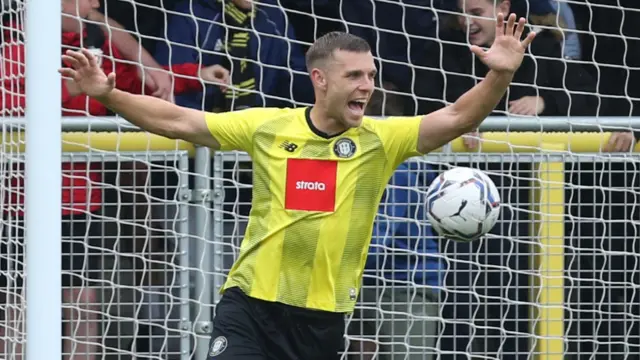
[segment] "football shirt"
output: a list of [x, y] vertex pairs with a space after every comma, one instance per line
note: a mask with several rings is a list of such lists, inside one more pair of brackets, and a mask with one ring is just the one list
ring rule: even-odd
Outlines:
[[328, 136], [314, 127], [310, 119], [310, 108], [298, 109], [253, 108], [246, 110], [206, 115], [207, 126], [224, 150], [243, 150], [251, 156], [253, 163], [253, 198], [249, 221], [238, 258], [233, 266], [223, 289], [238, 287], [251, 297], [311, 309], [338, 312], [352, 312], [355, 305], [372, 234], [373, 223], [382, 194], [396, 167], [409, 157], [420, 155], [417, 146], [421, 117], [406, 117], [377, 120], [365, 117], [360, 127], [350, 129], [338, 135]]

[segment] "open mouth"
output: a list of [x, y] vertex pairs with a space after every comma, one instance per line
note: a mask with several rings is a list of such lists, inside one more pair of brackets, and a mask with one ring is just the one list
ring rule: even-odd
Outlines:
[[477, 34], [480, 33], [481, 29], [479, 28], [470, 28], [469, 31], [469, 35], [471, 35], [472, 36]]
[[348, 102], [348, 107], [353, 111], [359, 112], [363, 111], [366, 104], [366, 101], [364, 100], [354, 100]]

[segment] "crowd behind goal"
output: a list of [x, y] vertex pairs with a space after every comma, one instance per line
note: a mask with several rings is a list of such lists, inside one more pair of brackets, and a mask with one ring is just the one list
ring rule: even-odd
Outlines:
[[[369, 41], [378, 64], [377, 89], [366, 111], [370, 116], [408, 116], [433, 112], [453, 102], [487, 73], [487, 68], [470, 53], [469, 44], [488, 46], [493, 42], [494, 15], [500, 11], [526, 17], [538, 34], [506, 95], [493, 114], [514, 123], [539, 118], [608, 117], [627, 118], [639, 116], [640, 4], [629, 0], [169, 0], [62, 0], [62, 50], [84, 48], [98, 56], [105, 71], [117, 73], [117, 89], [151, 95], [185, 106], [217, 113], [254, 107], [302, 107], [313, 103], [313, 90], [305, 69], [304, 54], [315, 38], [334, 30], [348, 31]], [[566, 161], [564, 165], [564, 348], [543, 352], [533, 344], [542, 338], [531, 325], [533, 256], [530, 212], [535, 212], [531, 182], [537, 167], [530, 161], [490, 161], [483, 157], [484, 134], [478, 130], [463, 137], [465, 152], [475, 154], [454, 164], [485, 169], [499, 188], [505, 206], [498, 224], [487, 238], [469, 245], [438, 238], [425, 221], [423, 193], [435, 176], [455, 163], [435, 160], [410, 161], [398, 168], [382, 201], [372, 235], [371, 250], [356, 311], [347, 320], [343, 359], [508, 359], [543, 358], [584, 359], [640, 359], [640, 258], [637, 159], [633, 154], [640, 131], [629, 126], [615, 130], [590, 161]], [[176, 169], [173, 161], [161, 158], [112, 161], [95, 154], [87, 160], [72, 157], [63, 164], [63, 235], [70, 240], [63, 249], [69, 256], [65, 266], [63, 326], [65, 359], [199, 359], [194, 345], [185, 353], [180, 340], [180, 320], [174, 309], [178, 246], [172, 234], [175, 208], [163, 205], [177, 197], [182, 185], [193, 187], [194, 177], [185, 185], [175, 173], [196, 172], [193, 160], [187, 169]], [[17, 240], [23, 236], [23, 164], [6, 151], [2, 156], [0, 307], [0, 359], [21, 359], [23, 331], [19, 326], [24, 246]], [[220, 273], [193, 270], [208, 281], [228, 271], [237, 253], [251, 205], [251, 163], [246, 157], [231, 154], [220, 164], [205, 165], [220, 170], [224, 192], [214, 225], [222, 236]], [[24, 3], [18, 0], [3, 0], [0, 52], [3, 120], [23, 117], [25, 108]], [[110, 110], [88, 96], [73, 96], [62, 80], [62, 115], [82, 119], [114, 115]], [[215, 83], [222, 71], [231, 87]], [[130, 319], [121, 326], [109, 325], [116, 319]], [[190, 328], [189, 337], [205, 336]], [[191, 298], [197, 312], [200, 297]], [[284, 150], [297, 145], [283, 142]]]

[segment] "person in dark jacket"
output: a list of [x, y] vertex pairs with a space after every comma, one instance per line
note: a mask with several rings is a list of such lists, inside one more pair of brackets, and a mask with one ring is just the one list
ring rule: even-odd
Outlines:
[[[513, 81], [504, 98], [496, 108], [494, 114], [499, 115], [557, 116], [578, 115], [595, 116], [603, 106], [596, 94], [596, 83], [580, 65], [560, 60], [561, 46], [552, 31], [540, 29]], [[497, 9], [491, 0], [459, 0], [459, 8], [467, 15], [458, 17], [458, 27], [443, 32], [441, 47], [433, 46], [429, 52], [428, 63], [424, 65], [437, 71], [420, 71], [416, 83], [418, 95], [422, 97], [444, 101], [422, 101], [420, 113], [427, 113], [454, 101], [487, 74], [488, 69], [469, 52], [467, 43], [483, 47], [490, 46], [495, 38], [495, 12], [510, 10], [510, 0], [498, 1]]]
[[436, 11], [444, 0], [432, 0], [434, 8], [429, 7], [429, 1], [419, 0], [376, 0], [360, 1], [339, 1], [341, 19], [346, 31], [366, 39], [371, 45], [373, 54], [379, 59], [378, 70], [379, 81], [393, 83], [400, 93], [408, 95], [403, 97], [403, 115], [415, 115], [414, 99], [410, 96], [413, 78], [413, 68], [416, 58], [420, 58], [428, 37], [434, 39], [437, 30]]
[[[562, 37], [554, 31], [540, 28], [536, 29], [537, 35], [527, 52], [521, 66], [515, 74], [512, 84], [501, 101], [495, 109], [493, 115], [540, 116], [595, 116], [605, 111], [607, 107], [607, 101], [598, 96], [596, 80], [579, 64], [562, 59], [562, 45], [558, 38]], [[488, 73], [488, 69], [469, 52], [468, 44], [484, 47], [490, 46], [495, 38], [495, 14], [501, 11], [510, 11], [511, 3], [507, 0], [458, 0], [459, 9], [464, 15], [458, 17], [456, 26], [441, 33], [442, 41], [430, 43], [416, 76], [415, 91], [420, 100], [418, 113], [430, 113], [454, 101]], [[634, 142], [633, 132], [622, 132], [613, 134], [604, 151], [630, 151]]]
[[156, 45], [155, 59], [163, 65], [198, 62], [204, 65], [220, 65], [230, 70], [232, 86], [223, 98], [218, 88], [208, 86], [203, 93], [176, 97], [177, 104], [193, 108], [211, 110], [215, 109], [223, 111], [259, 106], [290, 106], [293, 101], [300, 103], [312, 103], [314, 99], [311, 83], [306, 75], [304, 56], [297, 44], [293, 28], [288, 22], [286, 15], [274, 0], [249, 1], [245, 0], [185, 0], [177, 5], [173, 12], [168, 16], [167, 42]]

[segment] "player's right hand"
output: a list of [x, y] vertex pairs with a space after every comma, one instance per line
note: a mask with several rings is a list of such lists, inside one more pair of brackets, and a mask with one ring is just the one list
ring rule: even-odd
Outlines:
[[70, 67], [58, 69], [63, 77], [70, 78], [80, 91], [92, 97], [101, 97], [107, 95], [115, 86], [115, 73], [111, 73], [107, 76], [98, 64], [94, 55], [84, 48], [79, 51], [68, 50], [62, 57], [63, 61], [71, 66]]

